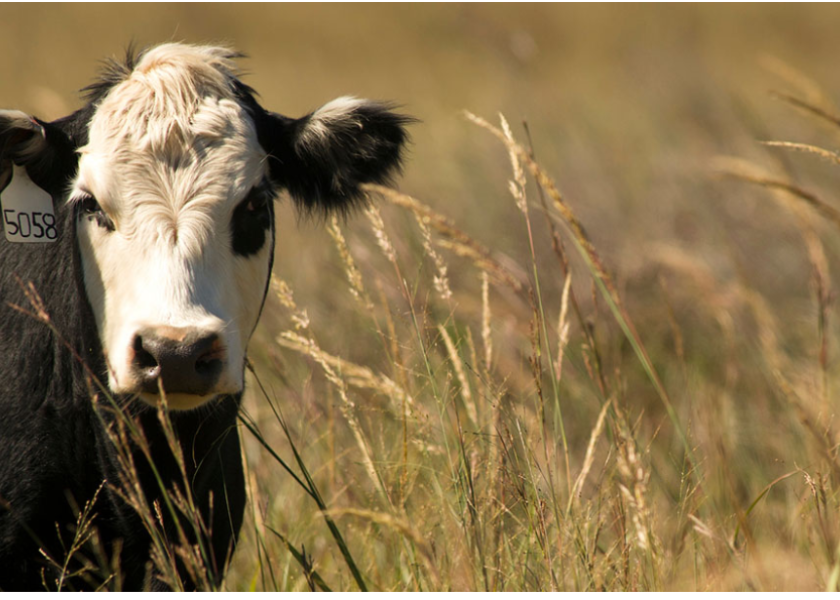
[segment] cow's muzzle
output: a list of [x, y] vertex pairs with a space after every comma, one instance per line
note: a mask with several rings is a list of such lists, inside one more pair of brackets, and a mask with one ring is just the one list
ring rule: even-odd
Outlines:
[[206, 396], [212, 393], [225, 367], [226, 352], [219, 334], [188, 328], [164, 327], [142, 329], [136, 333], [132, 343], [133, 356], [131, 360], [131, 366], [139, 386], [139, 391], [157, 396], [162, 388], [165, 394], [184, 394], [194, 396]]

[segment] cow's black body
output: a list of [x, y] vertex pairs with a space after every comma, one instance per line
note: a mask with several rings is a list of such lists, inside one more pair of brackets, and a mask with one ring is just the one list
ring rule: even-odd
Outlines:
[[[53, 195], [60, 235], [54, 243], [13, 244], [0, 237], [0, 352], [3, 374], [0, 379], [0, 586], [1, 590], [53, 588], [60, 572], [38, 553], [42, 547], [58, 564], [64, 564], [73, 536], [78, 512], [105, 482], [118, 484], [119, 472], [116, 451], [105, 430], [116, 420], [114, 409], [95, 381], [108, 381], [93, 316], [85, 294], [75, 233], [75, 210], [64, 202], [64, 191], [75, 170], [75, 163], [62, 154], [29, 166], [30, 177]], [[212, 537], [201, 541], [209, 549], [208, 572], [218, 582], [242, 521], [245, 494], [236, 421], [240, 398], [226, 396], [194, 411], [170, 414], [182, 450], [193, 494]], [[113, 580], [107, 585], [129, 589], [157, 585], [153, 579], [146, 582], [150, 540], [135, 510], [118, 497], [112, 485], [104, 485], [93, 508], [97, 533], [106, 546], [99, 549], [88, 543], [68, 565], [68, 573], [79, 569], [82, 558], [95, 561], [118, 553], [121, 580]], [[166, 440], [155, 409], [134, 401], [126, 410], [137, 418], [152, 449], [154, 463], [167, 488], [184, 483]], [[47, 135], [75, 147], [84, 143], [87, 109], [47, 127]], [[135, 466], [150, 504], [160, 499], [161, 490], [148, 462], [135, 447]], [[108, 576], [108, 568], [64, 581], [68, 589], [96, 587]], [[18, 309], [35, 312], [24, 290], [31, 282], [49, 315], [49, 325]], [[165, 514], [171, 542], [179, 538]], [[185, 576], [185, 587], [196, 585]]]

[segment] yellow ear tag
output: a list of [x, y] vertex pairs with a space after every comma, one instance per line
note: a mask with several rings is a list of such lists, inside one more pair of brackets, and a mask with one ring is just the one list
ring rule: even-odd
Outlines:
[[10, 184], [0, 192], [0, 209], [2, 209], [2, 225], [7, 241], [17, 243], [40, 242], [54, 242], [58, 237], [54, 207], [51, 196], [30, 179], [25, 168], [14, 165]]

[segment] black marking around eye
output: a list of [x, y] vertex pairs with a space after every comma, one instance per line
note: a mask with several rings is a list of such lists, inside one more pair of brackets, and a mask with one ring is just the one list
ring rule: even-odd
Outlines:
[[248, 195], [234, 210], [231, 221], [231, 242], [234, 253], [246, 257], [256, 253], [262, 248], [266, 241], [266, 233], [270, 226], [273, 216], [271, 208], [273, 192], [264, 185], [258, 185], [252, 189]]

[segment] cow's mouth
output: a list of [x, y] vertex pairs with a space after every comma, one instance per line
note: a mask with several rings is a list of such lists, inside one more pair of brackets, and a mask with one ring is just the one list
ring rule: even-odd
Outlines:
[[188, 411], [204, 405], [218, 398], [223, 394], [217, 394], [198, 395], [181, 393], [161, 394], [153, 394], [146, 392], [141, 392], [136, 396], [145, 403], [156, 408], [163, 404], [171, 410], [182, 411]]

